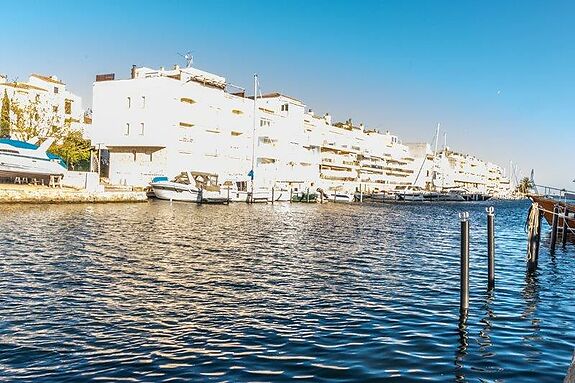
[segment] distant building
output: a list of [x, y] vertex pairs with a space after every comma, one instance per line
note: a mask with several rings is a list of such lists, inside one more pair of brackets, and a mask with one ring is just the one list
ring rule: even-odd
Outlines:
[[0, 100], [6, 95], [10, 101], [11, 137], [22, 139], [26, 139], [35, 132], [42, 137], [52, 135], [65, 129], [82, 130], [84, 126], [84, 112], [81, 98], [66, 89], [66, 85], [55, 76], [45, 76], [33, 73], [26, 82], [8, 81], [6, 76], [0, 76]]

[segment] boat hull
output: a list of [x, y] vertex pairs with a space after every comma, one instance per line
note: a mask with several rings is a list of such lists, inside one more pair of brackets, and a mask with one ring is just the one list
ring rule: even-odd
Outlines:
[[[567, 224], [570, 229], [575, 229], [575, 204], [571, 203], [567, 203], [564, 201], [560, 201], [550, 198], [542, 196], [534, 195], [528, 195], [529, 199], [533, 202], [538, 203], [543, 210], [543, 216], [549, 225], [552, 225], [553, 217], [553, 211], [556, 204], [563, 208], [567, 207], [569, 214], [567, 218]], [[558, 226], [561, 230], [563, 226], [563, 218], [560, 214], [558, 221]]]
[[15, 177], [19, 176], [38, 177], [48, 177], [52, 175], [56, 175], [61, 176], [65, 175], [66, 171], [60, 164], [49, 159], [36, 158], [10, 155], [0, 154], [0, 176], [5, 177]]
[[200, 190], [196, 189], [189, 185], [185, 185], [179, 184], [172, 182], [159, 182], [155, 183], [151, 183], [152, 189], [156, 198], [164, 200], [176, 201], [191, 202], [201, 202]]

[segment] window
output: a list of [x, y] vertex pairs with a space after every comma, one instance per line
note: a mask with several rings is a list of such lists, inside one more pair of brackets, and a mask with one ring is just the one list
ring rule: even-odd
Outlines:
[[146, 97], [144, 96], [142, 96], [142, 108], [145, 108], [146, 104]]
[[287, 112], [288, 110], [288, 105], [290, 105], [286, 103], [286, 104], [281, 105], [281, 111], [283, 111]]
[[71, 112], [72, 106], [72, 101], [70, 100], [65, 100], [65, 114], [69, 115], [73, 112]]
[[59, 92], [59, 88], [58, 87], [54, 87], [54, 94], [58, 94]]
[[129, 135], [130, 133], [130, 124], [128, 123], [126, 123], [125, 130], [125, 135]]
[[131, 108], [131, 97], [127, 97], [127, 107], [130, 108]]
[[53, 112], [56, 113], [58, 112], [58, 106], [56, 105], [55, 104], [52, 108]]
[[271, 121], [268, 119], [260, 119], [260, 127], [270, 127], [271, 125]]
[[144, 132], [145, 126], [143, 122], [141, 123], [140, 124], [140, 135], [144, 135]]

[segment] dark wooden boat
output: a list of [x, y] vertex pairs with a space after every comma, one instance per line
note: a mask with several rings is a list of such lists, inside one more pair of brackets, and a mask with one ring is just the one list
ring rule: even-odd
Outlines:
[[554, 206], [557, 205], [561, 207], [558, 225], [560, 229], [563, 227], [563, 220], [562, 213], [564, 212], [564, 208], [567, 207], [568, 214], [567, 217], [567, 224], [571, 229], [575, 229], [575, 202], [556, 199], [548, 196], [536, 195], [528, 195], [529, 199], [533, 202], [538, 203], [543, 210], [543, 215], [548, 224], [552, 226], [553, 214]]

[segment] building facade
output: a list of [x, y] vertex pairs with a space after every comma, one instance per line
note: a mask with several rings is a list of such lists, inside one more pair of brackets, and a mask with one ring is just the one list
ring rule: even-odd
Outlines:
[[17, 139], [27, 140], [34, 136], [44, 137], [49, 136], [58, 136], [68, 129], [77, 130], [84, 130], [84, 112], [81, 98], [69, 91], [64, 83], [55, 76], [47, 76], [36, 74], [31, 74], [27, 82], [8, 81], [6, 76], [0, 76], [0, 99], [8, 98], [10, 107], [10, 137]]
[[199, 171], [218, 174], [220, 183], [248, 181], [252, 168], [255, 183], [261, 187], [321, 188], [329, 192], [353, 193], [360, 190], [367, 193], [378, 191], [392, 191], [398, 186], [415, 184], [427, 189], [449, 185], [464, 186], [483, 192], [494, 191], [502, 178], [495, 165], [490, 166], [474, 157], [447, 151], [434, 155], [427, 144], [402, 144], [398, 137], [388, 132], [382, 133], [348, 121], [333, 123], [330, 114], [316, 115], [299, 100], [279, 92], [247, 97], [244, 90], [232, 91], [225, 78], [191, 67], [181, 68], [176, 66], [172, 69], [132, 68], [130, 79], [120, 80], [99, 76], [93, 87], [93, 145], [105, 149], [109, 155], [109, 168], [106, 175], [112, 184], [145, 186], [156, 176], [172, 177], [183, 171]]

